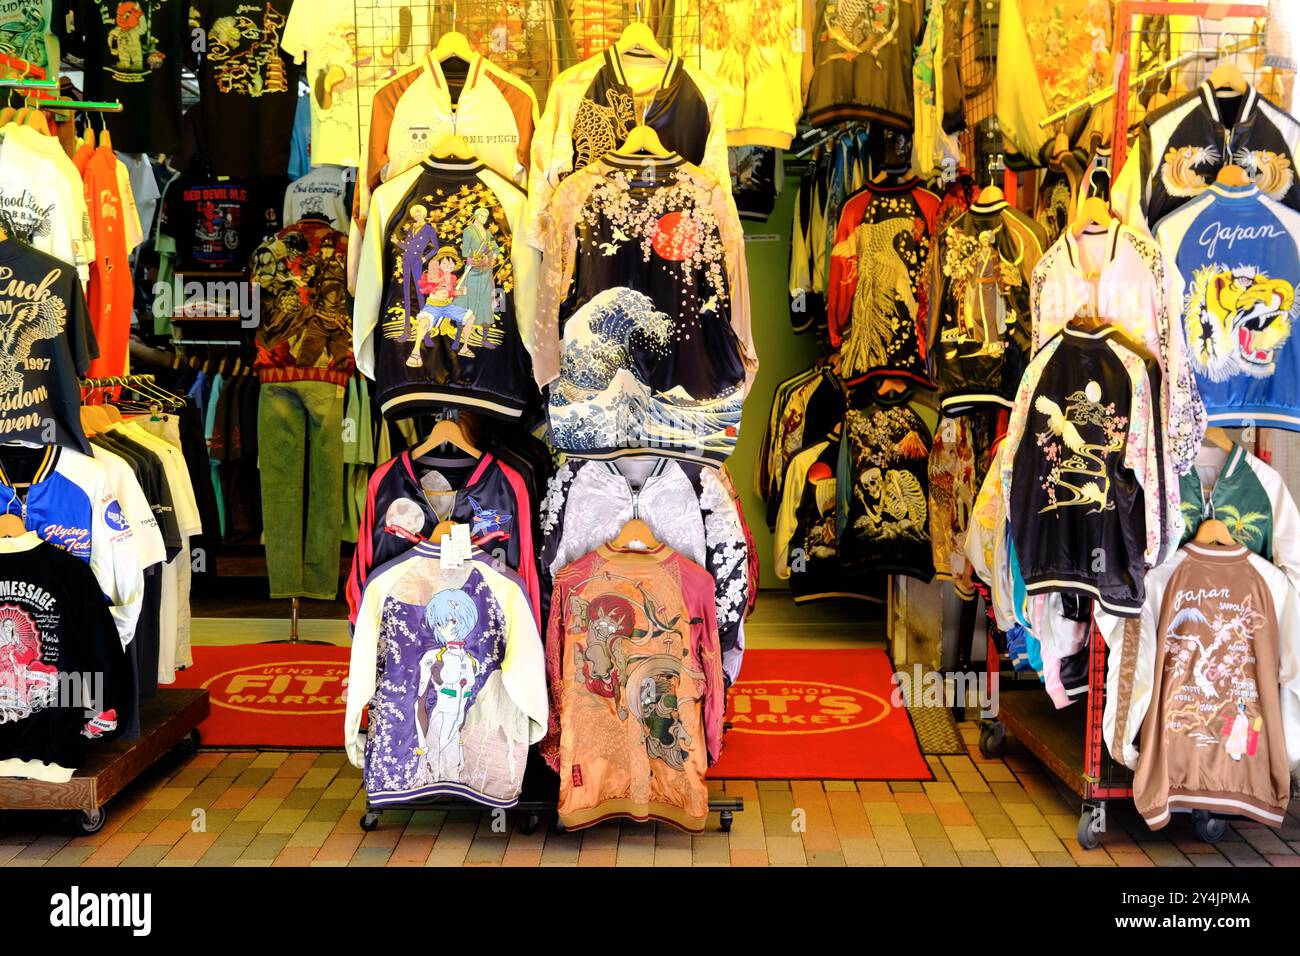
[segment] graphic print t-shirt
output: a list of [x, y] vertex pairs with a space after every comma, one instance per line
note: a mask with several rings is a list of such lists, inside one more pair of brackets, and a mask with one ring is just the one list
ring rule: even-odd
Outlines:
[[80, 395], [78, 377], [85, 374], [91, 359], [98, 356], [82, 288], [73, 266], [14, 240], [0, 241], [0, 441], [63, 445], [89, 454], [90, 450], [79, 419]]
[[51, 0], [8, 0], [0, 5], [0, 53], [21, 59], [43, 68], [59, 61], [57, 44], [50, 32], [51, 17], [50, 12]]
[[203, 31], [203, 49], [199, 74], [201, 112], [199, 126], [200, 148], [215, 172], [232, 176], [285, 175], [288, 169], [292, 130], [297, 102], [298, 65], [279, 49], [293, 0], [191, 0], [190, 29]]
[[280, 218], [287, 177], [260, 177], [245, 179], [192, 175], [185, 175], [169, 186], [162, 213], [162, 231], [174, 239], [177, 247], [176, 272], [210, 270], [243, 270], [256, 247], [281, 228]]
[[72, 0], [70, 21], [61, 21], [67, 51], [79, 51], [85, 62], [85, 93], [88, 100], [121, 101], [124, 110], [116, 114], [103, 114], [116, 149], [131, 153], [175, 153], [181, 139], [181, 65], [189, 49], [186, 0]]

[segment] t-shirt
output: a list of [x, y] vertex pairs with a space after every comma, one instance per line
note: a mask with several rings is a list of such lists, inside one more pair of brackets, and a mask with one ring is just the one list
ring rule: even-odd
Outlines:
[[84, 59], [84, 93], [89, 100], [118, 100], [124, 105], [121, 113], [103, 114], [115, 146], [127, 152], [174, 153], [180, 144], [182, 63], [189, 50], [186, 0], [69, 0], [70, 16], [60, 21], [66, 50], [79, 52]]
[[281, 228], [281, 212], [286, 180], [283, 176], [242, 179], [196, 175], [182, 175], [169, 187], [162, 209], [162, 231], [174, 239], [177, 247], [176, 271], [243, 270], [257, 245]]
[[80, 396], [78, 378], [86, 373], [92, 358], [99, 356], [81, 286], [73, 266], [11, 238], [0, 242], [0, 442], [55, 443], [89, 453], [89, 448], [79, 418]]
[[84, 179], [95, 243], [95, 258], [91, 265], [91, 281], [87, 290], [88, 306], [100, 355], [91, 365], [88, 374], [92, 377], [120, 376], [126, 373], [134, 291], [128, 257], [127, 227], [129, 218], [135, 218], [134, 208], [128, 209], [119, 190], [118, 162], [112, 149], [102, 146], [94, 150], [85, 166]]
[[305, 62], [305, 77], [311, 90], [311, 163], [356, 166], [364, 151], [369, 119], [369, 102], [363, 110], [358, 101], [359, 89], [372, 93], [389, 79], [414, 65], [430, 45], [432, 31], [414, 29], [411, 6], [369, 4], [364, 15], [364, 30], [358, 29], [358, 12], [353, 0], [312, 0], [291, 9], [280, 46], [298, 64]]
[[[0, 777], [24, 777], [52, 782], [67, 782], [82, 761], [86, 740], [113, 736], [133, 708], [134, 688], [130, 665], [90, 571], [82, 562], [30, 533], [0, 540], [0, 689]], [[92, 705], [88, 710], [80, 697], [64, 691], [65, 684], [76, 676], [93, 674], [100, 679], [91, 686], [82, 685]]]
[[0, 146], [0, 228], [7, 235], [76, 266], [83, 285], [88, 282], [90, 261], [94, 252], [85, 194], [79, 173], [56, 138], [42, 135], [32, 128], [10, 124], [5, 129], [4, 141]]
[[348, 185], [345, 177], [348, 171], [338, 165], [323, 165], [315, 168], [289, 185], [286, 191], [282, 221], [285, 226], [293, 225], [306, 216], [312, 215], [325, 217], [336, 230], [347, 231], [350, 213], [347, 197]]
[[191, 0], [190, 29], [203, 32], [199, 72], [200, 108], [198, 131], [200, 152], [215, 172], [234, 176], [285, 175], [288, 169], [291, 134], [296, 107], [299, 68], [278, 50], [293, 0]]
[[22, 59], [43, 68], [60, 62], [58, 42], [50, 32], [51, 18], [51, 0], [21, 0], [0, 5], [0, 53]]

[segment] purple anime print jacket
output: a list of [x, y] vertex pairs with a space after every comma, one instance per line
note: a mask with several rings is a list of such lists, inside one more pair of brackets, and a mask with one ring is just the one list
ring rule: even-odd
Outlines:
[[[361, 769], [371, 805], [397, 804], [442, 795], [466, 798], [493, 807], [511, 807], [518, 801], [529, 745], [543, 738], [548, 715], [543, 650], [529, 601], [517, 576], [484, 560], [470, 560], [455, 568], [443, 567], [438, 546], [423, 543], [381, 569], [367, 584], [354, 632], [347, 697], [344, 739], [350, 761]], [[360, 733], [361, 715], [369, 705], [369, 721], [363, 737]]]

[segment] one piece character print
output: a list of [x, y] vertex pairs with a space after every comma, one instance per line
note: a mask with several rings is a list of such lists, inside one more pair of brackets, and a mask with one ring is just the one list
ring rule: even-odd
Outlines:
[[[1033, 404], [1038, 413], [1046, 417], [1046, 429], [1035, 434], [1049, 470], [1040, 485], [1047, 494], [1048, 504], [1040, 510], [1041, 514], [1072, 506], [1086, 506], [1088, 515], [1115, 509], [1115, 503], [1109, 496], [1108, 458], [1123, 448], [1126, 442], [1128, 421], [1126, 416], [1117, 415], [1114, 403], [1103, 404], [1100, 384], [1090, 380], [1085, 387], [1069, 395], [1065, 410], [1043, 394]], [[1084, 430], [1101, 440], [1089, 441]]]
[[53, 704], [57, 695], [58, 669], [41, 660], [41, 641], [38, 629], [29, 614], [19, 606], [0, 604], [0, 724], [23, 719], [35, 712]]
[[473, 313], [457, 302], [465, 297], [466, 287], [465, 277], [459, 273], [464, 263], [452, 247], [443, 245], [429, 263], [427, 273], [419, 284], [419, 289], [424, 298], [424, 303], [416, 317], [413, 348], [406, 362], [407, 366], [417, 368], [424, 364], [422, 348], [434, 346], [435, 336], [443, 334], [445, 323], [449, 323], [454, 330], [453, 351], [464, 357], [474, 357], [475, 353], [469, 348], [467, 332], [474, 320]]
[[478, 627], [479, 617], [477, 606], [471, 597], [461, 589], [446, 589], [435, 594], [425, 608], [425, 622], [433, 634], [435, 645], [420, 657], [416, 701], [417, 754], [424, 756], [436, 780], [459, 780], [464, 768], [464, 752], [461, 734], [481, 665], [467, 650], [466, 639]]
[[420, 203], [410, 205], [407, 215], [407, 221], [399, 230], [394, 242], [398, 250], [403, 292], [404, 322], [399, 341], [411, 341], [414, 337], [411, 317], [417, 314], [425, 303], [424, 295], [420, 292], [419, 285], [425, 270], [425, 264], [433, 254], [438, 251], [440, 245], [437, 230], [429, 217], [428, 207]]
[[483, 206], [474, 209], [472, 220], [462, 233], [460, 251], [465, 263], [464, 281], [465, 285], [464, 306], [474, 314], [474, 324], [480, 326], [491, 326], [499, 307], [497, 300], [494, 271], [502, 249], [490, 227], [490, 210]]

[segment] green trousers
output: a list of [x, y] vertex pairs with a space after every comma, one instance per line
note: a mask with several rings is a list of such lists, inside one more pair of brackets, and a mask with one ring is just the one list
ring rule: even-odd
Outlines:
[[258, 449], [264, 533], [271, 598], [307, 597], [332, 601], [337, 595], [340, 565], [340, 529], [342, 522], [344, 388], [333, 383], [312, 381], [261, 384], [258, 411]]

